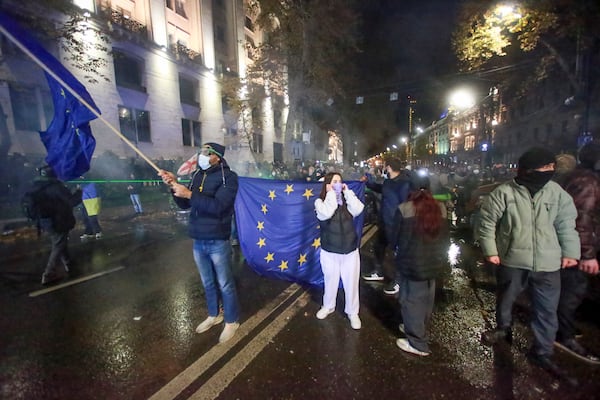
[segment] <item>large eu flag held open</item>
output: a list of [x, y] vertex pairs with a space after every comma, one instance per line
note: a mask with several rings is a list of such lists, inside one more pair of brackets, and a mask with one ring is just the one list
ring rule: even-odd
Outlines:
[[90, 107], [100, 114], [99, 110], [83, 85], [51, 54], [47, 51], [26, 31], [4, 13], [0, 13], [0, 30], [4, 34], [45, 70], [48, 83], [52, 94], [54, 106], [54, 117], [47, 130], [40, 133], [41, 139], [47, 150], [46, 163], [51, 166], [61, 180], [67, 180], [79, 177], [89, 170], [91, 158], [95, 148], [95, 140], [91, 132], [89, 122], [97, 117]]
[[[323, 279], [319, 258], [320, 252], [320, 239], [319, 224], [314, 207], [314, 202], [319, 195], [322, 187], [322, 182], [311, 183], [240, 177], [235, 209], [240, 245], [248, 265], [259, 274], [283, 280], [314, 285], [322, 285]], [[349, 180], [348, 185], [360, 199], [364, 199], [364, 183]], [[363, 214], [353, 220], [360, 238], [362, 230]]]

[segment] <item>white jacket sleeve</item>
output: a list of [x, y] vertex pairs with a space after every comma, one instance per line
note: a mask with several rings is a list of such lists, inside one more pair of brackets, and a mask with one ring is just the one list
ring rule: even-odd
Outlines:
[[326, 195], [325, 199], [323, 200], [319, 198], [315, 200], [315, 207], [316, 213], [318, 220], [322, 221], [327, 220], [331, 218], [335, 212], [338, 206], [335, 193], [332, 189]]
[[360, 201], [353, 191], [349, 189], [343, 191], [346, 201], [348, 210], [354, 218], [361, 214], [364, 208], [364, 204]]

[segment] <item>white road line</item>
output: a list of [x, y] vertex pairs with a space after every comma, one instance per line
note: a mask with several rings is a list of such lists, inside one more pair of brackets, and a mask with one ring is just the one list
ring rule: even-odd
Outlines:
[[29, 297], [35, 297], [49, 293], [66, 287], [71, 286], [94, 279], [111, 273], [116, 272], [125, 268], [124, 266], [120, 266], [115, 268], [90, 275], [88, 275], [75, 279], [71, 280], [43, 289], [29, 293]]
[[211, 400], [217, 398], [229, 385], [256, 357], [286, 325], [290, 322], [291, 318], [307, 305], [310, 295], [306, 292], [304, 292], [266, 327], [257, 335], [222, 368], [216, 373], [196, 392], [188, 398], [191, 400]]
[[[302, 289], [298, 284], [293, 284], [288, 287], [273, 300], [242, 324], [232, 339], [224, 344], [217, 344], [148, 399], [151, 400], [170, 400], [175, 398], [220, 359], [235, 345], [252, 331], [263, 321], [275, 312], [279, 312], [278, 307]], [[291, 319], [294, 315], [308, 303], [309, 295], [305, 292], [294, 301], [283, 311], [247, 345], [241, 350], [222, 368], [211, 377], [207, 381], [190, 399], [215, 399], [233, 380], [262, 350], [270, 341]], [[378, 230], [377, 226], [371, 224], [363, 236], [360, 247], [364, 246]]]
[[278, 307], [302, 288], [298, 284], [293, 284], [288, 287], [273, 300], [242, 324], [240, 326], [234, 337], [224, 344], [218, 344], [211, 349], [152, 396], [148, 400], [169, 400], [175, 398], [209, 368], [222, 357], [235, 345], [245, 337], [263, 321], [273, 313], [278, 311]]

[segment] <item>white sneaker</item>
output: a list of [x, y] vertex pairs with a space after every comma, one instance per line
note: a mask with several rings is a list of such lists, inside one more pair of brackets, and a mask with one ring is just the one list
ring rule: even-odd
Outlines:
[[352, 314], [354, 315], [349, 315], [348, 317], [350, 321], [351, 327], [356, 330], [357, 330], [361, 329], [362, 324], [358, 314]]
[[424, 352], [417, 349], [412, 346], [406, 338], [399, 338], [401, 339], [397, 339], [396, 343], [399, 348], [404, 351], [413, 354], [420, 356], [428, 356], [431, 354], [428, 352]]
[[99, 233], [96, 233], [95, 236], [96, 239], [100, 239], [104, 236], [103, 235], [100, 231]]
[[198, 333], [202, 333], [208, 330], [213, 326], [219, 324], [223, 321], [223, 316], [220, 314], [216, 316], [211, 316], [207, 317], [204, 321], [200, 323], [196, 329], [197, 334]]
[[334, 312], [334, 309], [328, 309], [324, 307], [323, 307], [316, 313], [316, 317], [321, 320], [324, 319], [330, 314]]
[[225, 326], [219, 338], [219, 343], [223, 343], [231, 339], [235, 334], [240, 325], [240, 324], [236, 322], [234, 323], [225, 323]]

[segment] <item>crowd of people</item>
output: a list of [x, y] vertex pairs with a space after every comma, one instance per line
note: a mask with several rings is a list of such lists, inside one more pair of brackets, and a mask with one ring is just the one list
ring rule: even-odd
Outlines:
[[[505, 173], [480, 205], [477, 233], [483, 257], [495, 270], [497, 286], [496, 301], [496, 328], [482, 333], [483, 343], [490, 345], [512, 342], [513, 306], [520, 293], [527, 290], [531, 299], [531, 327], [533, 338], [529, 356], [530, 361], [556, 376], [576, 385], [575, 380], [553, 361], [554, 348], [558, 347], [586, 362], [600, 364], [600, 359], [578, 343], [575, 314], [585, 295], [588, 277], [599, 272], [597, 255], [600, 248], [600, 144], [588, 143], [579, 151], [578, 158], [558, 156], [543, 148], [532, 148], [521, 155], [514, 180]], [[341, 170], [317, 165], [298, 168], [298, 180], [322, 182], [321, 191], [314, 203], [316, 217], [320, 225], [320, 261], [324, 279], [322, 304], [315, 317], [321, 321], [336, 310], [338, 289], [344, 290], [344, 310], [354, 330], [361, 329], [359, 287], [361, 272], [358, 236], [353, 222], [367, 207], [345, 183], [343, 175], [362, 181], [376, 194], [379, 232], [374, 250], [375, 268], [362, 274], [364, 281], [387, 282], [383, 293], [398, 295], [402, 324], [398, 327], [402, 335], [395, 343], [401, 350], [419, 356], [430, 356], [428, 329], [434, 306], [436, 284], [448, 267], [446, 256], [449, 240], [448, 205], [435, 199], [433, 187], [447, 187], [456, 182], [456, 176], [445, 171], [420, 175], [414, 173], [398, 159], [388, 158], [383, 166], [380, 180], [376, 171]], [[195, 329], [200, 334], [225, 321], [219, 342], [226, 342], [234, 336], [240, 325], [239, 301], [231, 264], [231, 242], [235, 200], [238, 188], [238, 176], [226, 162], [224, 145], [212, 142], [203, 144], [197, 158], [197, 167], [187, 184], [182, 184], [174, 173], [162, 168], [158, 173], [178, 207], [190, 210], [188, 232], [193, 241], [192, 252], [205, 292], [208, 316]], [[100, 238], [102, 233], [97, 217], [100, 210], [99, 195], [93, 182], [71, 192], [56, 176], [50, 166], [43, 166], [32, 187], [44, 193], [44, 206], [40, 212], [40, 228], [49, 233], [52, 249], [42, 277], [42, 284], [46, 285], [58, 279], [59, 262], [68, 273], [71, 262], [66, 237], [75, 224], [73, 207], [81, 203], [86, 229], [84, 236]], [[136, 189], [128, 187], [135, 213], [142, 213]], [[286, 176], [281, 164], [276, 175]], [[384, 271], [384, 264], [392, 265], [393, 271]], [[459, 175], [467, 182], [472, 175]], [[391, 256], [391, 263], [386, 263], [386, 254]]]

